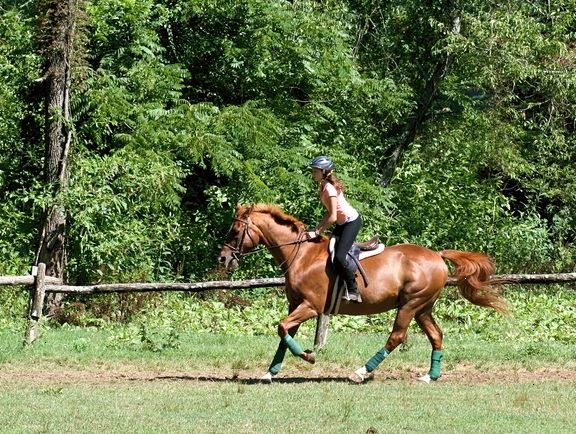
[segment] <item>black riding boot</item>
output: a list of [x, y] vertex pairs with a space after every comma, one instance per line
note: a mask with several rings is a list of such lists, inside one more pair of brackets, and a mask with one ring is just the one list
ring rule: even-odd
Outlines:
[[351, 269], [344, 269], [342, 274], [344, 275], [343, 279], [346, 284], [347, 289], [348, 293], [348, 298], [350, 301], [354, 301], [359, 303], [363, 301], [358, 290], [358, 286], [355, 277], [355, 273]]

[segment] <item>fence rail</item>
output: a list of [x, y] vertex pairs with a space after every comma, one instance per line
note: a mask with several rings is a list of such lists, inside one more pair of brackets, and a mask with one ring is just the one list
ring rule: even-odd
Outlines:
[[[265, 278], [235, 281], [230, 280], [189, 283], [121, 283], [86, 285], [80, 286], [66, 285], [59, 279], [45, 275], [45, 264], [39, 264], [33, 275], [21, 276], [0, 276], [0, 286], [15, 285], [31, 286], [28, 317], [29, 321], [25, 342], [29, 345], [37, 338], [37, 324], [43, 312], [45, 293], [86, 294], [101, 294], [119, 292], [155, 292], [170, 291], [201, 292], [209, 290], [224, 289], [230, 290], [284, 286], [285, 278]], [[506, 284], [547, 284], [576, 282], [576, 273], [559, 273], [555, 274], [511, 274], [495, 275], [491, 277]], [[325, 345], [329, 315], [323, 314], [318, 316], [315, 341], [315, 346], [320, 347]], [[456, 280], [449, 277], [447, 285], [456, 285]]]
[[[30, 285], [34, 285], [36, 276], [31, 275], [24, 276], [0, 276], [0, 286], [7, 286]], [[45, 281], [46, 283], [54, 285], [58, 285], [62, 283], [62, 280], [54, 277], [46, 276]]]
[[59, 285], [50, 284], [46, 286], [46, 291], [56, 293], [68, 293], [91, 294], [118, 292], [148, 292], [171, 291], [199, 292], [218, 289], [246, 289], [253, 288], [283, 286], [285, 282], [284, 278], [263, 278], [261, 279], [256, 279], [237, 281], [214, 281], [190, 283], [129, 283], [101, 284], [81, 286]]
[[[44, 276], [45, 288], [46, 293], [87, 294], [92, 294], [118, 292], [151, 292], [174, 291], [200, 292], [209, 290], [224, 289], [228, 290], [285, 286], [285, 278], [264, 278], [235, 281], [228, 280], [185, 283], [158, 282], [154, 283], [120, 283], [85, 285], [64, 285], [61, 279]], [[492, 275], [493, 279], [500, 280], [507, 284], [547, 284], [576, 282], [576, 273], [558, 273], [556, 274], [512, 274]], [[24, 276], [0, 276], [0, 286], [34, 285], [36, 281], [36, 276], [28, 275]], [[456, 279], [448, 278], [447, 286], [456, 284]]]

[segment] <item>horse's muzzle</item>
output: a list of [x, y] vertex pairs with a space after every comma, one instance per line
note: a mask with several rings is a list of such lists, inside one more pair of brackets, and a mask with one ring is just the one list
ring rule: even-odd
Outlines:
[[229, 271], [231, 271], [235, 270], [238, 266], [238, 261], [235, 257], [235, 256], [230, 253], [232, 252], [228, 252], [228, 254], [221, 253], [218, 259], [219, 265], [220, 267], [224, 268]]

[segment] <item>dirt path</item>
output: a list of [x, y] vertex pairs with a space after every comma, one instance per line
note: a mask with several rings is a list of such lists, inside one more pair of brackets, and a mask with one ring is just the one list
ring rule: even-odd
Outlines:
[[[16, 366], [5, 364], [0, 367], [0, 383], [10, 383], [65, 384], [83, 382], [103, 384], [108, 383], [143, 381], [182, 381], [213, 382], [236, 381], [249, 384], [258, 382], [263, 372], [243, 370], [235, 371], [211, 368], [204, 371], [166, 370], [143, 369], [137, 366], [125, 365], [110, 367], [80, 369], [50, 366], [43, 369], [39, 367], [28, 369], [20, 365]], [[530, 383], [555, 382], [576, 383], [576, 370], [558, 367], [540, 368], [532, 371], [522, 368], [507, 367], [505, 366], [481, 370], [470, 365], [460, 364], [450, 369], [445, 369], [439, 381], [453, 384], [474, 385], [485, 383], [499, 384], [508, 383]], [[309, 370], [287, 370], [273, 380], [278, 383], [289, 383], [331, 381], [346, 381], [350, 372], [339, 369], [321, 369], [316, 368]], [[423, 373], [409, 368], [401, 370], [382, 369], [377, 371], [374, 380], [379, 382], [414, 381]]]

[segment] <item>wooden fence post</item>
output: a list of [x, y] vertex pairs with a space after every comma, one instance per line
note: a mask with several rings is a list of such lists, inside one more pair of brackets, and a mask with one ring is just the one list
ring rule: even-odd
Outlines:
[[330, 315], [328, 314], [320, 314], [317, 318], [316, 332], [315, 334], [314, 349], [320, 349], [326, 345], [327, 340], [328, 326]]
[[31, 291], [28, 316], [28, 325], [25, 340], [25, 345], [30, 346], [38, 336], [38, 326], [41, 318], [44, 305], [45, 291], [46, 290], [45, 281], [46, 264], [42, 263], [39, 263], [33, 289]]

